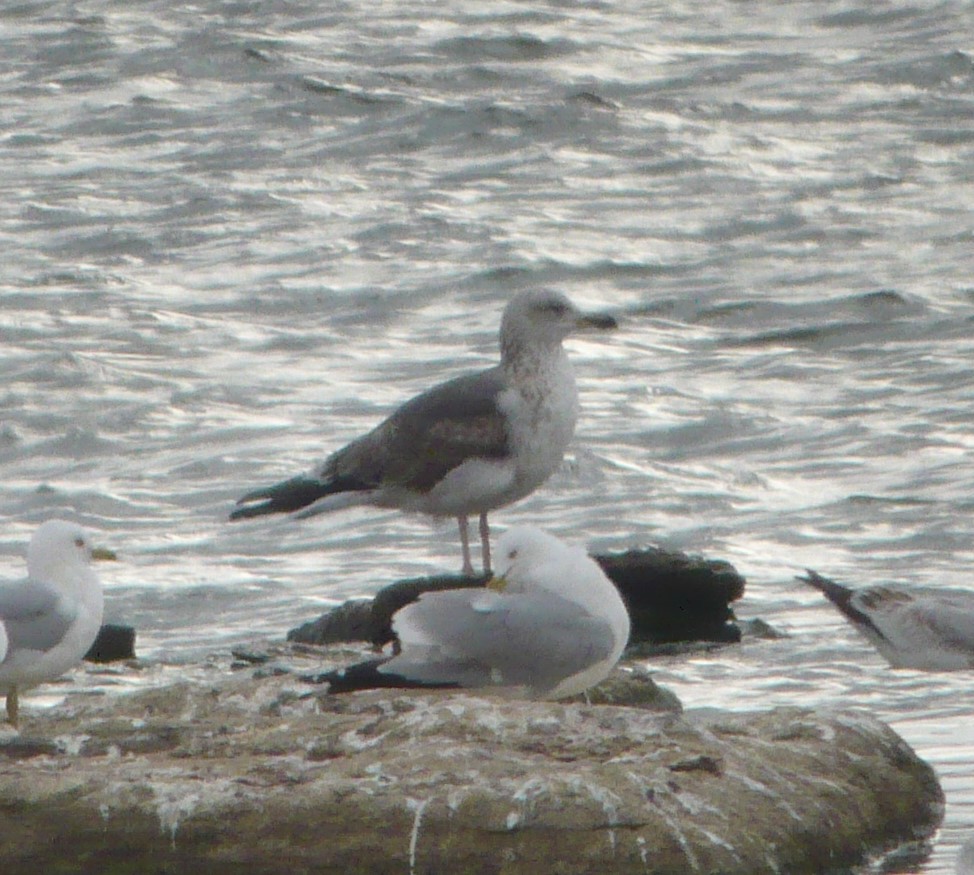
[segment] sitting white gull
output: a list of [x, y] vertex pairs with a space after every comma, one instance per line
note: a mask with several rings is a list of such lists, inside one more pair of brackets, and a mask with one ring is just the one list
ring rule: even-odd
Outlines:
[[229, 517], [233, 520], [281, 512], [304, 517], [356, 505], [370, 505], [458, 518], [463, 557], [463, 573], [473, 575], [469, 546], [468, 515], [479, 514], [484, 571], [490, 573], [488, 512], [530, 495], [556, 471], [574, 432], [579, 407], [573, 370], [562, 346], [563, 338], [584, 326], [605, 329], [617, 326], [612, 316], [582, 313], [563, 295], [548, 290], [518, 293], [504, 309], [500, 331], [501, 361], [496, 367], [443, 382], [406, 403], [374, 429], [331, 455], [311, 473], [245, 494]]
[[92, 548], [85, 529], [73, 523], [51, 519], [40, 526], [31, 538], [27, 556], [28, 578], [17, 581], [0, 581], [0, 693], [5, 695], [8, 721], [16, 726], [18, 722], [20, 690], [57, 678], [82, 660], [97, 636], [103, 616], [103, 590], [90, 565], [92, 559], [115, 558], [107, 551]]
[[847, 588], [810, 570], [801, 580], [820, 590], [877, 649], [893, 667], [935, 671], [969, 669], [974, 667], [974, 591], [943, 588], [909, 588], [902, 586], [880, 585], [857, 589]]
[[329, 684], [329, 691], [335, 693], [379, 687], [497, 687], [530, 697], [555, 699], [576, 694], [603, 680], [617, 663], [629, 638], [630, 618], [619, 591], [582, 547], [571, 546], [536, 528], [520, 525], [502, 535], [498, 542], [500, 574], [483, 587], [426, 592], [394, 614], [392, 624], [398, 638], [399, 652], [391, 658], [372, 660], [308, 679]]

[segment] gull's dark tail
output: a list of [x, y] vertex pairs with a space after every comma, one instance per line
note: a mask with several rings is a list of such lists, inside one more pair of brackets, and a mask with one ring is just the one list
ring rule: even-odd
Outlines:
[[386, 688], [439, 689], [458, 688], [460, 684], [416, 681], [391, 672], [382, 672], [378, 669], [389, 659], [375, 659], [351, 665], [345, 668], [319, 674], [302, 676], [300, 680], [315, 684], [328, 683], [330, 693], [345, 693], [371, 689]]
[[839, 610], [854, 625], [871, 632], [883, 640], [888, 640], [885, 634], [877, 627], [872, 618], [852, 604], [852, 600], [855, 590], [837, 583], [811, 570], [806, 570], [806, 577], [798, 577], [798, 580], [809, 584], [823, 593]]
[[326, 481], [306, 476], [298, 476], [274, 485], [248, 493], [237, 502], [238, 507], [230, 513], [230, 521], [277, 513], [289, 513], [300, 510], [329, 495], [345, 491], [350, 487], [336, 480]]
[[821, 592], [844, 613], [848, 614], [852, 610], [849, 605], [853, 592], [851, 588], [843, 586], [809, 569], [804, 577], [797, 577], [801, 581], [807, 583]]

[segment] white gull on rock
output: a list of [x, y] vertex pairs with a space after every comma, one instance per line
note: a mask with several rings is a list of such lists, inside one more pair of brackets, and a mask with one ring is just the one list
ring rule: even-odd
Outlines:
[[801, 580], [822, 592], [843, 614], [879, 651], [893, 667], [935, 671], [969, 669], [974, 667], [974, 591], [943, 588], [909, 588], [904, 586], [882, 585], [853, 589], [841, 585], [810, 570]]
[[550, 290], [518, 293], [505, 308], [500, 329], [501, 361], [497, 366], [442, 383], [407, 402], [374, 429], [333, 454], [310, 473], [244, 495], [229, 518], [233, 520], [281, 512], [306, 517], [349, 506], [368, 505], [458, 518], [465, 574], [474, 574], [469, 550], [468, 515], [478, 514], [485, 572], [491, 572], [487, 512], [523, 498], [543, 484], [559, 466], [576, 427], [578, 403], [574, 374], [561, 342], [570, 333], [582, 327], [611, 328], [617, 324], [611, 316], [582, 314], [566, 297]]
[[393, 627], [399, 641], [400, 653], [386, 660], [372, 660], [314, 678], [329, 683], [332, 693], [377, 687], [501, 687], [538, 698], [555, 699], [579, 693], [604, 679], [617, 663], [629, 638], [630, 622], [627, 609], [615, 586], [582, 547], [570, 546], [534, 527], [519, 526], [502, 535], [498, 543], [500, 574], [484, 587], [426, 592], [394, 614]]
[[20, 690], [55, 679], [80, 662], [97, 637], [103, 614], [103, 590], [89, 564], [93, 558], [115, 558], [107, 551], [92, 548], [88, 535], [80, 525], [51, 519], [40, 526], [30, 541], [27, 558], [28, 578], [18, 581], [0, 581], [0, 693], [5, 695], [8, 720], [17, 726]]

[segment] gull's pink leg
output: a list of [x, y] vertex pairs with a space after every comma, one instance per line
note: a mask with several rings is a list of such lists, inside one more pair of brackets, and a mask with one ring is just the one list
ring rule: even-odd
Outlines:
[[463, 557], [463, 563], [462, 574], [469, 576], [474, 576], [474, 571], [470, 555], [468, 516], [462, 515], [457, 518], [459, 528]]
[[490, 533], [487, 516], [487, 512], [482, 512], [480, 515], [479, 527], [482, 547], [483, 565], [484, 574], [489, 575], [492, 573], [491, 566], [491, 558], [489, 540]]

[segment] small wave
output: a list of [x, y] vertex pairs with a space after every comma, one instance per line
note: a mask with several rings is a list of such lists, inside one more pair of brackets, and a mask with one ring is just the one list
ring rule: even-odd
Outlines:
[[404, 95], [388, 89], [370, 89], [346, 83], [340, 84], [309, 75], [301, 78], [300, 84], [303, 89], [314, 94], [338, 97], [354, 103], [371, 106], [382, 105], [402, 104], [406, 102]]
[[439, 51], [455, 59], [465, 61], [536, 61], [570, 54], [578, 51], [578, 45], [567, 39], [552, 39], [548, 40], [529, 34], [515, 34], [499, 36], [466, 36], [450, 38], [438, 42], [435, 46]]

